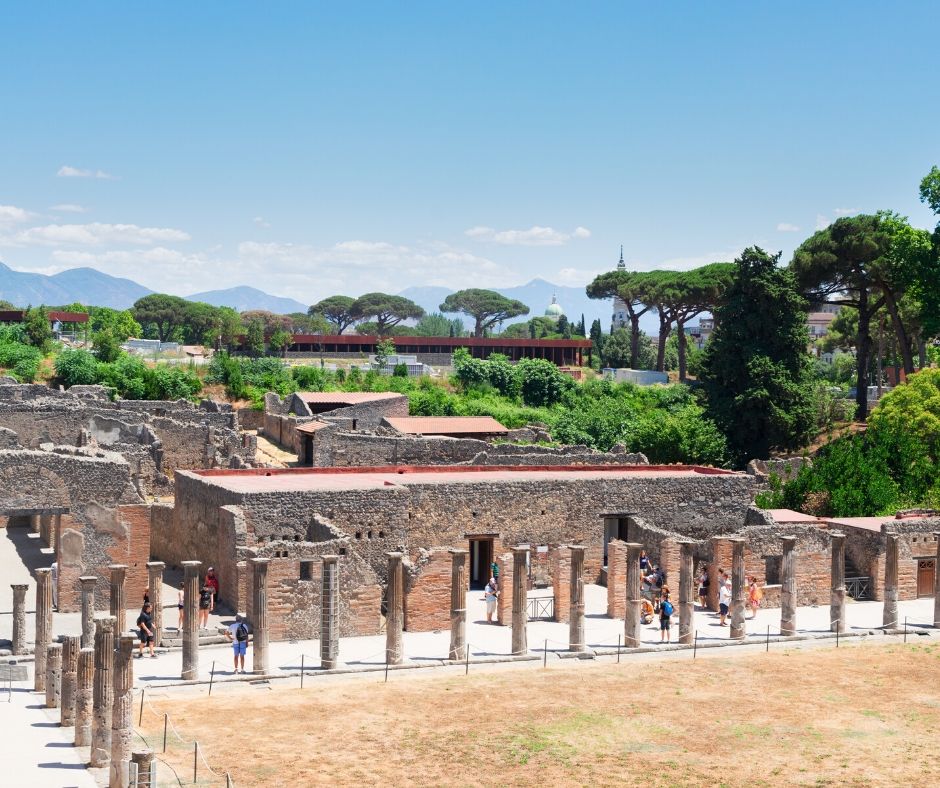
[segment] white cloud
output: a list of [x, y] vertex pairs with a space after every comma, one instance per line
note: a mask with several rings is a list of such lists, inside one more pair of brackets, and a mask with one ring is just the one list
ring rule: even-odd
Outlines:
[[262, 229], [269, 229], [272, 225], [261, 216], [255, 216], [252, 221], [253, 221], [254, 225]]
[[601, 273], [603, 273], [602, 269], [561, 268], [552, 278], [552, 281], [558, 284], [572, 286], [585, 286]]
[[26, 222], [33, 218], [35, 215], [27, 210], [11, 205], [0, 205], [0, 226], [6, 225], [8, 226], [21, 223]]
[[10, 246], [29, 246], [33, 245], [48, 246], [128, 244], [137, 245], [186, 241], [191, 238], [188, 233], [172, 228], [141, 227], [133, 224], [118, 224], [91, 223], [87, 224], [53, 224], [31, 227], [0, 239], [0, 244]]
[[852, 208], [835, 208], [833, 213], [837, 216], [846, 216], [853, 215], [858, 213], [858, 209]]
[[82, 178], [89, 178], [111, 180], [117, 180], [116, 176], [101, 170], [91, 170], [78, 168], [67, 165], [63, 165], [56, 173], [57, 177]]
[[469, 237], [489, 241], [500, 245], [521, 246], [559, 246], [563, 245], [573, 238], [582, 239], [590, 237], [591, 233], [588, 229], [579, 226], [571, 233], [566, 233], [553, 228], [536, 225], [526, 230], [508, 230], [498, 231], [492, 228], [483, 226], [476, 226], [466, 230], [464, 234]]
[[777, 224], [777, 231], [782, 232], [799, 232], [800, 228], [794, 224], [783, 222]]
[[87, 213], [87, 208], [77, 204], [65, 203], [67, 204], [58, 204], [51, 207], [50, 210], [54, 211], [72, 213]]
[[821, 214], [817, 214], [815, 227], [816, 231], [820, 231], [825, 229], [831, 224], [831, 220], [827, 217]]

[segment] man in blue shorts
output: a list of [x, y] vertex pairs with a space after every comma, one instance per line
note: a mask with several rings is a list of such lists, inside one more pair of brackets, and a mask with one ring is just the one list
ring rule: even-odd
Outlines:
[[240, 615], [236, 615], [236, 621], [227, 628], [226, 637], [233, 643], [235, 674], [239, 673], [239, 666], [242, 674], [246, 673], [245, 668], [245, 658], [249, 636], [249, 633], [247, 625]]

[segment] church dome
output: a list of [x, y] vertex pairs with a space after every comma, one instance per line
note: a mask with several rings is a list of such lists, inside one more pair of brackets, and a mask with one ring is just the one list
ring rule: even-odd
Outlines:
[[544, 316], [556, 319], [560, 317], [565, 313], [561, 305], [557, 303], [556, 296], [553, 294], [552, 300], [544, 312]]

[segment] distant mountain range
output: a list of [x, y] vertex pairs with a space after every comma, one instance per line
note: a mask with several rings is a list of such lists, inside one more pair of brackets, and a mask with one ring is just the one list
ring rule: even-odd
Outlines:
[[[63, 305], [74, 302], [123, 309], [131, 307], [135, 301], [153, 291], [129, 279], [111, 276], [89, 267], [70, 269], [51, 276], [17, 271], [0, 262], [0, 298], [20, 307], [32, 305]], [[537, 277], [521, 287], [492, 288], [507, 297], [520, 300], [530, 308], [529, 316], [513, 319], [510, 323], [521, 322], [543, 314], [554, 295], [570, 321], [577, 322], [583, 313], [588, 329], [594, 319], [598, 318], [606, 331], [610, 329], [611, 303], [587, 298], [584, 287], [559, 286]], [[249, 286], [238, 286], [232, 288], [195, 293], [185, 298], [218, 306], [228, 306], [240, 311], [260, 309], [277, 313], [306, 312], [308, 305], [291, 298], [275, 296]], [[401, 290], [400, 295], [409, 298], [430, 313], [440, 311], [439, 306], [453, 290], [444, 287], [416, 286]], [[646, 314], [641, 325], [647, 333], [655, 334], [658, 328], [655, 316]], [[464, 317], [465, 325], [472, 328], [472, 320]]]

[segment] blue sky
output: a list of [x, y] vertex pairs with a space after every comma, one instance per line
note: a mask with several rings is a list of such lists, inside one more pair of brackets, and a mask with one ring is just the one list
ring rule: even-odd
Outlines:
[[924, 227], [933, 221], [916, 197], [919, 180], [940, 158], [937, 42], [940, 6], [937, 2], [717, 3], [374, 3], [1, 3], [7, 76], [0, 85], [0, 259], [16, 269], [49, 273], [84, 264], [177, 294], [244, 284], [309, 302], [336, 292], [396, 291], [411, 285], [496, 286], [520, 284], [539, 276], [561, 284], [580, 285], [615, 264], [621, 242], [631, 268], [684, 267], [731, 257], [752, 242], [788, 256], [801, 240], [842, 213], [894, 209]]

